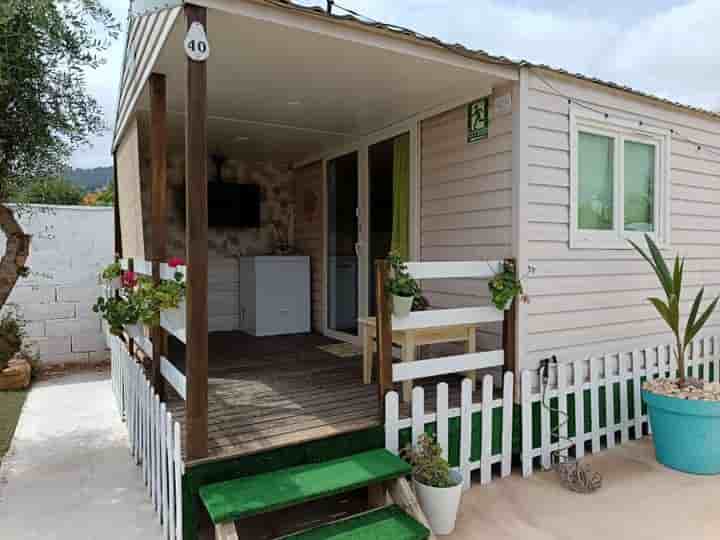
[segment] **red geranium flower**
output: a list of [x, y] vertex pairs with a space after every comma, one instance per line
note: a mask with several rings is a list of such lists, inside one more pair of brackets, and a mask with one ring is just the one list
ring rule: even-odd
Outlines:
[[128, 288], [134, 288], [137, 283], [137, 277], [135, 272], [131, 271], [125, 271], [122, 275], [121, 280], [123, 287]]
[[171, 268], [175, 268], [179, 266], [184, 266], [185, 264], [184, 260], [182, 258], [176, 257], [171, 257], [168, 262], [168, 266]]

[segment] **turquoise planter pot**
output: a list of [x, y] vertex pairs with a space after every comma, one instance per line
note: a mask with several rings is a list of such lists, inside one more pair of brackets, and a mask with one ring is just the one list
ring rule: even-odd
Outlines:
[[657, 460], [665, 466], [684, 472], [696, 474], [720, 474], [720, 402], [680, 399], [659, 395], [643, 390], [642, 395], [644, 401], [647, 405], [656, 453]]

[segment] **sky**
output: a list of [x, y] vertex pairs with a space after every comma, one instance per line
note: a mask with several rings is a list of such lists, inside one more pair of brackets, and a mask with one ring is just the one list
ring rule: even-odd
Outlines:
[[[427, 0], [336, 0], [337, 5], [355, 10], [376, 20], [404, 26], [449, 42], [456, 42], [494, 54], [546, 64], [627, 85], [637, 89], [687, 104], [720, 111], [720, 70], [716, 67], [720, 54], [720, 0], [603, 0]], [[86, 74], [88, 88], [103, 108], [108, 126], [113, 126], [124, 40], [120, 38], [107, 52], [105, 65]], [[82, 148], [73, 155], [72, 166], [84, 168], [111, 165], [111, 134], [109, 128], [105, 133], [92, 139], [90, 146]], [[127, 14], [128, 0], [103, 0], [123, 22]], [[296, 0], [300, 5], [326, 4], [321, 0]]]

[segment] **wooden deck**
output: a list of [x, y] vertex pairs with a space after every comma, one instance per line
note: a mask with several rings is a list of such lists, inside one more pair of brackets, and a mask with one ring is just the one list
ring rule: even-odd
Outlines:
[[[257, 338], [238, 332], [210, 334], [209, 351], [209, 460], [257, 453], [294, 444], [381, 425], [377, 386], [362, 384], [362, 361], [360, 355], [349, 358], [338, 357], [317, 347], [337, 342], [318, 335], [304, 335]], [[168, 406], [182, 426], [184, 439], [184, 402], [177, 397], [169, 397]], [[426, 412], [435, 411], [435, 380], [424, 380], [426, 395]], [[450, 406], [460, 406], [459, 377], [444, 378], [450, 385]], [[183, 364], [182, 350], [171, 348], [175, 363]], [[410, 405], [402, 404], [401, 414], [408, 415]], [[480, 394], [477, 390], [473, 398], [480, 402]]]
[[[358, 358], [341, 358], [317, 348], [334, 342], [318, 335], [306, 335], [257, 338], [239, 332], [211, 334], [209, 345], [209, 458], [218, 458], [244, 455], [379, 425], [379, 409], [376, 385], [362, 385], [362, 367]], [[184, 401], [172, 398], [168, 405], [184, 429]]]

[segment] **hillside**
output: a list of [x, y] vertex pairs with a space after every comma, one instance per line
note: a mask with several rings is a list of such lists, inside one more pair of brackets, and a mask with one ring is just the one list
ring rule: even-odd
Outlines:
[[64, 175], [66, 179], [82, 188], [84, 191], [93, 191], [108, 184], [112, 180], [113, 174], [113, 166], [99, 167], [87, 169], [77, 168], [71, 168]]

